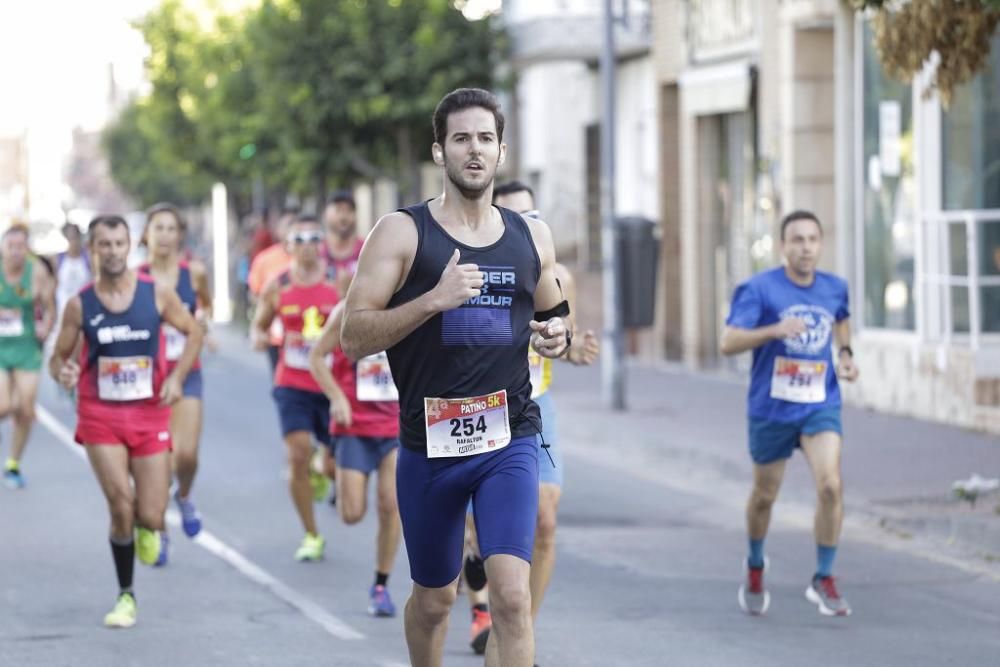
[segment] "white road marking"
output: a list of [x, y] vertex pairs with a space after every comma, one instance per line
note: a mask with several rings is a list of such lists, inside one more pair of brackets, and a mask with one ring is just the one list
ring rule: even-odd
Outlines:
[[[224, 561], [250, 580], [263, 587], [335, 637], [344, 640], [363, 640], [366, 636], [320, 606], [282, 582], [251, 561], [208, 531], [203, 529], [194, 542], [210, 553]], [[36, 411], [38, 421], [75, 455], [86, 461], [86, 455], [82, 447], [75, 442], [72, 432], [44, 407], [38, 404]], [[174, 526], [180, 526], [180, 516], [172, 509], [167, 516], [168, 523]], [[394, 666], [401, 663], [385, 662], [384, 667]]]

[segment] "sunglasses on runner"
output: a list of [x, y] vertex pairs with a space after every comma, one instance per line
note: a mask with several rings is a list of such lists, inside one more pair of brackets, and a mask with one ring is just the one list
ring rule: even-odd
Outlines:
[[308, 231], [306, 232], [298, 232], [291, 235], [291, 240], [294, 244], [317, 243], [322, 240], [322, 235], [320, 232]]
[[525, 211], [520, 214], [524, 217], [527, 217], [535, 219], [540, 219], [540, 211], [536, 209]]

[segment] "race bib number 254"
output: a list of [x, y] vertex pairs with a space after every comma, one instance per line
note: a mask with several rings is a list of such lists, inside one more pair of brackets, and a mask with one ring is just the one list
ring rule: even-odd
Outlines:
[[506, 390], [502, 390], [486, 395], [467, 398], [425, 398], [425, 420], [428, 458], [470, 456], [507, 447], [511, 440]]

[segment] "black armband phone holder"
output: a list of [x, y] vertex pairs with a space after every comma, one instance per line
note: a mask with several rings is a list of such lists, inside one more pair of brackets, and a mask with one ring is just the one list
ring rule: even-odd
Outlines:
[[534, 312], [534, 319], [539, 322], [543, 322], [555, 317], [559, 317], [566, 318], [570, 313], [568, 301], [564, 300], [553, 308], [546, 311], [538, 312]]

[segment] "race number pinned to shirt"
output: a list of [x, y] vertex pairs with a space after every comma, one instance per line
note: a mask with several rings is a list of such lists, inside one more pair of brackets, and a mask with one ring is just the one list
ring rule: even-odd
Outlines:
[[393, 380], [387, 356], [385, 352], [380, 353], [366, 357], [358, 361], [356, 369], [357, 379], [357, 401], [398, 401], [399, 397], [398, 392]]
[[[316, 341], [312, 339], [305, 338], [300, 334], [289, 332], [285, 335], [283, 346], [283, 358], [285, 367], [291, 369], [309, 371], [311, 367], [309, 358]], [[332, 364], [332, 355], [328, 354], [325, 358], [325, 362], [328, 366]]]
[[186, 343], [186, 336], [169, 324], [164, 323], [163, 328], [165, 340], [165, 356], [168, 361], [177, 361], [182, 355], [184, 347]]
[[428, 458], [463, 457], [501, 449], [507, 446], [511, 439], [506, 389], [486, 395], [467, 398], [425, 398], [425, 421]]
[[98, 357], [98, 381], [99, 399], [106, 401], [130, 401], [147, 399], [153, 397], [153, 359], [148, 356], [134, 356], [130, 357]]
[[0, 308], [0, 337], [16, 337], [24, 335], [24, 326], [21, 309], [10, 309]]
[[771, 398], [797, 403], [823, 403], [826, 399], [826, 386], [827, 362], [814, 360], [795, 359], [779, 356], [775, 358], [770, 393]]

